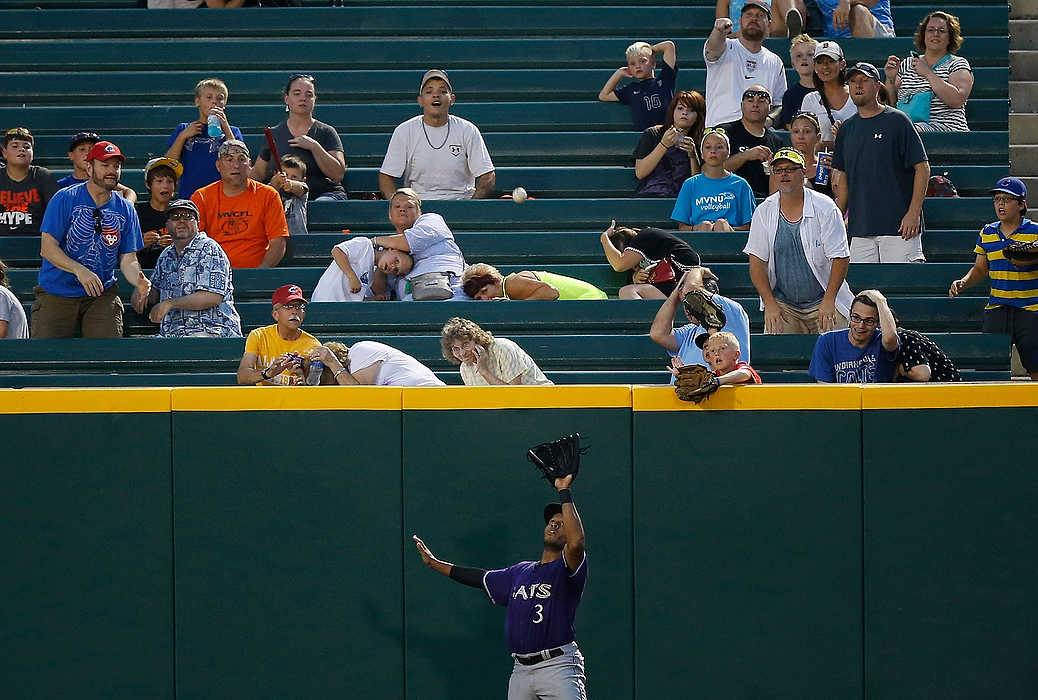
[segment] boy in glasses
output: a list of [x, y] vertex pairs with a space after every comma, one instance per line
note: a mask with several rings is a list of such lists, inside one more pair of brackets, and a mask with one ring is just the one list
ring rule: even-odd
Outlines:
[[900, 343], [895, 320], [884, 296], [878, 290], [866, 290], [855, 297], [850, 309], [850, 329], [830, 331], [819, 336], [811, 360], [809, 372], [819, 383], [877, 383], [893, 381]]
[[32, 165], [34, 137], [26, 127], [16, 127], [6, 131], [3, 140], [3, 156], [7, 163], [7, 168], [0, 168], [0, 235], [26, 236], [40, 234], [40, 226], [47, 204], [60, 187], [48, 169]]
[[111, 142], [101, 141], [95, 144], [88, 155], [89, 181], [58, 191], [51, 200], [41, 224], [41, 254], [43, 258], [31, 320], [32, 337], [63, 338], [79, 336], [90, 338], [121, 337], [123, 332], [123, 307], [114, 270], [117, 264], [127, 280], [132, 281], [141, 297], [148, 298], [151, 286], [141, 269], [135, 253], [144, 246], [138, 216], [133, 206], [121, 197], [114, 195], [125, 159], [119, 148]]
[[[218, 180], [220, 176], [216, 169], [217, 153], [222, 143], [229, 139], [244, 140], [240, 129], [229, 124], [225, 111], [229, 94], [226, 84], [218, 78], [206, 78], [197, 83], [194, 92], [194, 103], [198, 109], [199, 115], [196, 121], [180, 123], [168, 139], [165, 157], [182, 163], [183, 167], [179, 196], [187, 199], [197, 190]], [[210, 125], [211, 117], [215, 117], [215, 122]]]
[[[666, 122], [668, 106], [674, 97], [677, 71], [676, 47], [674, 42], [668, 40], [651, 45], [643, 41], [633, 43], [626, 50], [627, 65], [616, 70], [600, 91], [598, 99], [603, 102], [619, 102], [630, 107], [634, 129], [640, 131]], [[658, 79], [655, 74], [656, 62], [655, 53], [662, 53], [663, 62]], [[622, 87], [618, 84], [625, 78], [633, 80]]]
[[[88, 155], [94, 144], [102, 140], [95, 132], [77, 132], [71, 139], [68, 152], [68, 157], [73, 166], [73, 172], [58, 180], [58, 187], [62, 188], [85, 182], [90, 178], [87, 167]], [[119, 183], [115, 192], [131, 203], [136, 203], [138, 194], [131, 188]]]

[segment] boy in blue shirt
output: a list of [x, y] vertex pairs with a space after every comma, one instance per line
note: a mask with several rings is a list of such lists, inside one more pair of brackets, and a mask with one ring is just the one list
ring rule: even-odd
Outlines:
[[[667, 109], [674, 96], [677, 71], [676, 48], [672, 41], [666, 40], [653, 45], [643, 42], [632, 43], [626, 50], [627, 66], [617, 69], [606, 82], [599, 94], [598, 99], [604, 102], [618, 102], [630, 106], [634, 130], [641, 131], [666, 122]], [[659, 79], [655, 75], [655, 55], [658, 51], [664, 55]], [[621, 87], [617, 86], [626, 77], [634, 80]]]
[[820, 335], [815, 347], [808, 373], [820, 383], [869, 383], [892, 382], [900, 343], [895, 320], [884, 296], [878, 290], [867, 290], [856, 296], [850, 309], [849, 328], [830, 331]]
[[[194, 191], [219, 180], [220, 176], [216, 168], [219, 147], [227, 139], [244, 140], [240, 129], [229, 124], [224, 110], [228, 99], [227, 85], [219, 78], [207, 78], [196, 84], [194, 104], [198, 107], [199, 117], [196, 121], [180, 123], [168, 139], [165, 157], [180, 162], [183, 166], [183, 175], [180, 181], [179, 199], [190, 199]], [[219, 122], [219, 135], [210, 135], [208, 121], [211, 116], [215, 116]]]

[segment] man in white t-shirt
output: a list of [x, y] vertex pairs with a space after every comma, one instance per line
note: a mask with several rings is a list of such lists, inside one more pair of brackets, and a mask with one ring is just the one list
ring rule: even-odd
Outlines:
[[743, 6], [740, 21], [740, 34], [738, 38], [729, 38], [733, 24], [728, 17], [718, 18], [703, 48], [707, 68], [706, 89], [706, 126], [710, 127], [741, 118], [741, 102], [744, 91], [755, 84], [763, 85], [772, 96], [772, 107], [780, 107], [787, 86], [784, 68], [781, 59], [761, 44], [767, 34], [771, 15], [770, 0], [748, 0]]
[[422, 199], [439, 200], [480, 199], [492, 196], [496, 180], [494, 166], [479, 129], [473, 123], [448, 113], [455, 97], [446, 72], [434, 68], [423, 75], [417, 100], [424, 113], [402, 123], [395, 128], [379, 173], [379, 186], [384, 197], [389, 200], [397, 189], [397, 178], [403, 178], [403, 186], [415, 190]]

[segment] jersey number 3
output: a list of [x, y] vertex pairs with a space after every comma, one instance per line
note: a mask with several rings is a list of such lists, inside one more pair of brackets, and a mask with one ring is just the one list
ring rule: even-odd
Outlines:
[[535, 624], [541, 623], [543, 620], [543, 605], [537, 604], [533, 607], [535, 608], [534, 617], [532, 621]]

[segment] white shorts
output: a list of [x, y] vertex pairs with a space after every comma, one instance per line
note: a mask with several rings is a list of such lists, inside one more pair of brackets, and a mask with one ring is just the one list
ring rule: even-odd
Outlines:
[[925, 259], [922, 248], [922, 234], [911, 239], [905, 240], [899, 235], [893, 235], [866, 237], [851, 237], [850, 242], [851, 263], [924, 263]]

